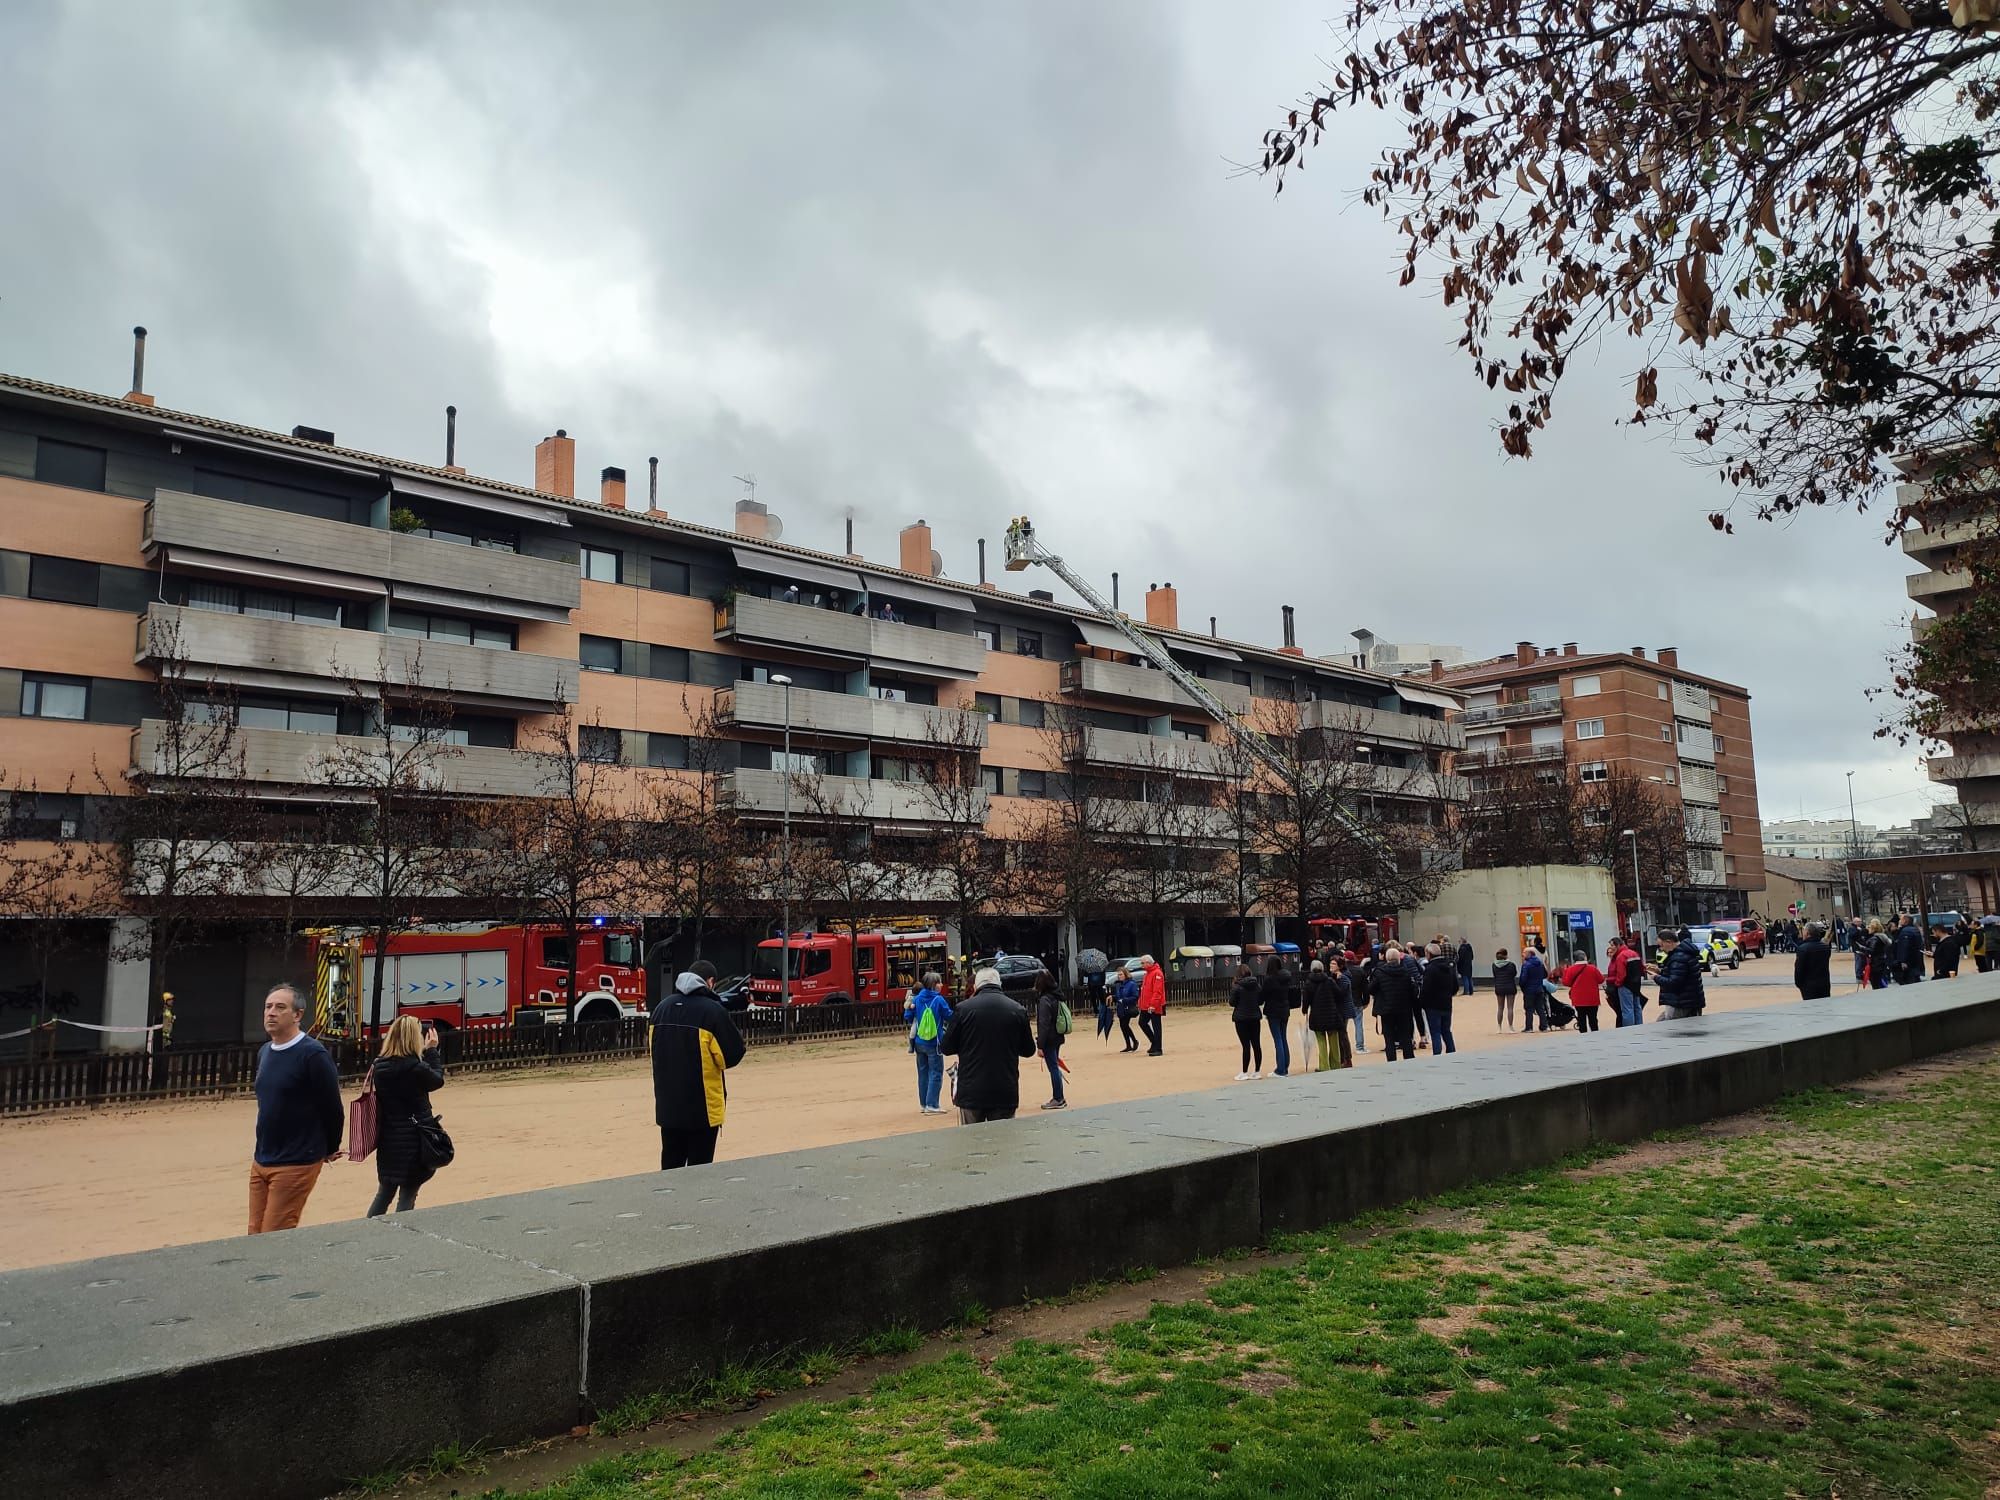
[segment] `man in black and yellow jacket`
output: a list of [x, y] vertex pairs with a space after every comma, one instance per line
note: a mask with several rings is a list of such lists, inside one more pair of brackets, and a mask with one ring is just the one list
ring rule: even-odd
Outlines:
[[650, 1040], [656, 1119], [662, 1137], [661, 1170], [712, 1162], [726, 1105], [725, 1071], [743, 1058], [746, 1044], [712, 987], [717, 970], [705, 960], [698, 960], [674, 981], [675, 993], [662, 1000], [652, 1015]]

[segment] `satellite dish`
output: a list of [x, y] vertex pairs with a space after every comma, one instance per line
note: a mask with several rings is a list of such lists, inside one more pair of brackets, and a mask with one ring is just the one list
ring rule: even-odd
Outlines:
[[780, 517], [775, 514], [768, 514], [766, 520], [766, 527], [765, 536], [767, 540], [777, 540], [781, 538], [783, 533], [783, 523]]
[[930, 552], [930, 572], [933, 577], [941, 576], [943, 571], [942, 557], [940, 552], [934, 549]]

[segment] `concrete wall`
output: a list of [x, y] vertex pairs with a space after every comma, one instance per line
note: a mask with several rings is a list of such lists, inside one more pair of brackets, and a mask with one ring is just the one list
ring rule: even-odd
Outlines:
[[1615, 1031], [1579, 1045], [1458, 1056], [1437, 1066], [1326, 1072], [1258, 1092], [1227, 1089], [514, 1195], [397, 1216], [0, 1275], [0, 1493], [306, 1498], [453, 1442], [500, 1444], [558, 1432], [628, 1397], [678, 1385], [733, 1358], [849, 1339], [892, 1322], [939, 1325], [974, 1300], [992, 1307], [1061, 1291], [1101, 1275], [1106, 1244], [1126, 1263], [1165, 1266], [1556, 1159], [1592, 1143], [1631, 1140], [2000, 1035], [2000, 975]]
[[1503, 946], [1517, 964], [1521, 955], [1517, 909], [1540, 906], [1547, 914], [1549, 943], [1555, 943], [1555, 912], [1585, 910], [1592, 913], [1599, 963], [1607, 956], [1606, 942], [1619, 929], [1613, 882], [1609, 872], [1597, 866], [1551, 865], [1465, 871], [1455, 875], [1434, 900], [1404, 916], [1401, 931], [1407, 939], [1426, 940], [1439, 931], [1454, 939], [1469, 937], [1475, 950], [1475, 977], [1490, 980], [1495, 952]]

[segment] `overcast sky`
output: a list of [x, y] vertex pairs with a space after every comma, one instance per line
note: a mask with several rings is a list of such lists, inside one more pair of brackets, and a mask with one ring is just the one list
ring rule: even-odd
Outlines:
[[1281, 603], [1295, 603], [1307, 651], [1345, 652], [1353, 629], [1498, 653], [1520, 638], [1599, 650], [1678, 644], [1683, 665], [1750, 688], [1764, 817], [1845, 814], [1850, 768], [1863, 822], [1902, 822], [1933, 799], [1914, 754], [1871, 737], [1880, 713], [1863, 695], [1906, 630], [1905, 564], [1871, 515], [1835, 514], [1717, 536], [1703, 518], [1726, 497], [1664, 438], [1617, 427], [1633, 361], [1620, 349], [1575, 367], [1533, 461], [1505, 462], [1491, 427], [1499, 408], [1453, 347], [1459, 324], [1430, 285], [1397, 290], [1393, 232], [1356, 200], [1381, 125], [1357, 117], [1279, 197], [1227, 170], [1318, 71], [1333, 5], [1132, 3], [629, 5], [12, 4], [0, 6], [0, 205], [0, 369], [117, 394], [128, 386], [130, 325], [149, 326], [148, 384], [164, 405], [282, 430], [304, 421], [362, 449], [442, 463], [443, 406], [459, 406], [459, 462], [490, 477], [532, 484], [534, 442], [561, 425], [579, 440], [578, 481], [616, 463], [642, 494], [647, 455], [659, 455], [667, 510], [726, 527], [745, 472], [797, 542], [837, 550], [850, 507], [863, 553], [893, 561], [899, 526], [927, 517], [951, 577], [975, 576], [975, 540], [1030, 512], [1050, 544], [1133, 600], [1150, 580], [1178, 585], [1184, 624], [1275, 644]]

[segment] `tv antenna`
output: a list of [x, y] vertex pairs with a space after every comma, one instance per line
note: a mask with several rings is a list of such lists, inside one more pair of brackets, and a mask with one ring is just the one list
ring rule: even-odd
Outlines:
[[754, 502], [756, 497], [756, 478], [754, 474], [744, 474], [731, 476], [744, 486], [744, 499]]

